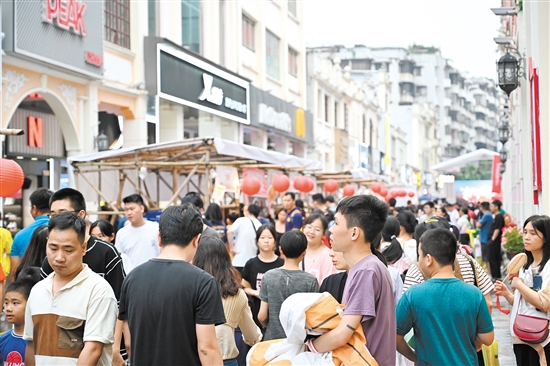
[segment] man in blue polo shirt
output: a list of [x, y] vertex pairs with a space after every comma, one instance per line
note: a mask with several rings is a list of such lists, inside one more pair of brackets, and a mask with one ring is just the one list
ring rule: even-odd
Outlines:
[[292, 192], [286, 192], [283, 197], [283, 206], [287, 212], [286, 227], [285, 231], [287, 232], [293, 230], [301, 230], [303, 218], [300, 210], [296, 206], [295, 194]]
[[47, 215], [50, 213], [50, 209], [49, 202], [53, 192], [46, 188], [39, 188], [31, 194], [29, 199], [31, 205], [30, 214], [35, 220], [34, 222], [23, 229], [16, 234], [13, 241], [11, 251], [11, 276], [13, 282], [15, 271], [21, 262], [21, 258], [26, 249], [35, 230], [39, 227], [44, 225], [48, 225], [49, 220]]
[[480, 228], [480, 234], [479, 236], [481, 245], [482, 253], [482, 257], [483, 261], [488, 262], [488, 248], [489, 248], [488, 244], [490, 239], [489, 235], [490, 228], [493, 221], [493, 216], [490, 211], [490, 206], [489, 202], [481, 202], [480, 209], [482, 213], [482, 217], [477, 224], [477, 227]]

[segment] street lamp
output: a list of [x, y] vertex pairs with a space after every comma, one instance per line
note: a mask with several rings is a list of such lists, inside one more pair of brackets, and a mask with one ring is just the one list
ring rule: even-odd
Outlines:
[[505, 146], [503, 145], [500, 151], [500, 159], [503, 165], [504, 164], [505, 164], [507, 160], [507, 152]]
[[498, 83], [499, 87], [509, 95], [514, 90], [518, 87], [519, 83], [519, 64], [517, 58], [508, 52], [503, 56], [501, 57], [497, 63]]
[[109, 141], [108, 136], [106, 136], [102, 130], [98, 136], [97, 136], [96, 140], [98, 151], [104, 151], [109, 149]]
[[502, 176], [503, 174], [506, 170], [506, 168], [504, 164], [501, 164], [500, 167], [500, 175]]

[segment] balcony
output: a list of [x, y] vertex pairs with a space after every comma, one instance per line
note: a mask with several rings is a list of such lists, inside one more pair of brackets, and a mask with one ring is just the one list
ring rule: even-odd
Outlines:
[[414, 75], [411, 73], [400, 73], [400, 82], [403, 82], [414, 83]]
[[414, 97], [410, 94], [401, 94], [400, 103], [398, 104], [403, 105], [412, 105], [414, 101]]

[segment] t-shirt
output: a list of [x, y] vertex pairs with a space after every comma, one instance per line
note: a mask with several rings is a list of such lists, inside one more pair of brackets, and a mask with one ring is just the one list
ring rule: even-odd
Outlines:
[[46, 225], [47, 226], [49, 222], [49, 219], [46, 215], [35, 217], [35, 221], [17, 233], [14, 238], [11, 249], [11, 256], [18, 257], [22, 257], [27, 247], [34, 232], [38, 227]]
[[[476, 260], [472, 258], [468, 259], [464, 254], [457, 254], [456, 257], [460, 270], [462, 278], [465, 283], [473, 285], [477, 282], [477, 286], [484, 295], [488, 294], [494, 290], [494, 285], [489, 276]], [[403, 291], [407, 291], [411, 286], [425, 282], [421, 272], [416, 264], [412, 264], [408, 271], [404, 282]], [[475, 275], [472, 267], [473, 263], [475, 270]]]
[[[227, 243], [226, 226], [226, 224], [222, 221], [218, 221], [210, 220], [206, 223], [211, 229], [217, 233], [219, 238], [225, 243]], [[204, 232], [206, 230], [203, 230], [203, 234]]]
[[303, 218], [300, 210], [296, 207], [293, 208], [293, 209], [288, 212], [287, 213], [287, 217], [285, 225], [286, 232], [290, 231], [294, 229], [301, 229], [303, 222]]
[[396, 341], [395, 332], [391, 331], [395, 328], [395, 304], [392, 279], [386, 266], [374, 255], [368, 255], [355, 264], [349, 271], [342, 302], [346, 306], [344, 315], [362, 315], [362, 326], [367, 342], [366, 346], [379, 365], [383, 366], [396, 364]]
[[36, 365], [75, 365], [86, 342], [91, 341], [103, 343], [103, 348], [97, 365], [104, 366], [110, 366], [112, 361], [112, 347], [117, 310], [116, 300], [113, 291], [107, 282], [84, 264], [84, 268], [74, 279], [57, 291], [54, 296], [52, 292], [54, 273], [50, 274], [47, 278], [37, 283], [32, 289], [26, 305], [24, 339], [33, 342]]
[[[500, 244], [501, 243], [502, 233], [502, 229], [504, 228], [505, 222], [504, 217], [503, 215], [499, 213], [499, 214], [495, 215], [489, 231], [488, 242], [496, 243]], [[498, 230], [498, 235], [496, 239], [492, 241], [492, 237], [495, 230]]]
[[2, 366], [24, 366], [25, 353], [26, 349], [27, 341], [23, 339], [23, 336], [15, 334], [13, 330], [12, 330], [0, 336], [0, 361]]
[[478, 365], [475, 344], [476, 335], [493, 331], [492, 319], [481, 291], [455, 278], [433, 278], [406, 291], [397, 306], [397, 334], [404, 335], [414, 328], [417, 365]]
[[418, 260], [417, 251], [417, 243], [415, 239], [403, 240], [398, 238], [398, 240], [401, 244], [403, 250], [406, 255], [412, 262], [416, 262]]
[[490, 212], [486, 212], [482, 217], [479, 223], [482, 225], [480, 231], [480, 243], [483, 244], [487, 244], [489, 241], [490, 237], [489, 233], [491, 225], [492, 227], [493, 218], [492, 214]]
[[256, 230], [262, 225], [256, 218], [240, 217], [231, 226], [229, 230], [235, 235], [234, 246], [236, 252], [232, 262], [233, 266], [238, 267], [243, 267], [247, 261], [257, 255], [256, 234]]
[[457, 224], [457, 220], [458, 220], [460, 216], [459, 212], [455, 209], [454, 209], [449, 213], [450, 223], [456, 226]]
[[[253, 290], [260, 290], [261, 288], [263, 275], [268, 271], [272, 269], [278, 268], [284, 265], [284, 261], [282, 258], [278, 257], [275, 261], [268, 263], [261, 261], [257, 256], [247, 261], [242, 271], [242, 278], [249, 282]], [[263, 327], [257, 317], [260, 307], [261, 302], [259, 298], [255, 296], [249, 296], [249, 303], [255, 323], [261, 328]]]
[[123, 283], [119, 311], [119, 320], [128, 321], [131, 337], [132, 349], [130, 362], [133, 366], [146, 365], [174, 365], [178, 364], [193, 365], [201, 365], [198, 353], [197, 344], [196, 324], [206, 324], [220, 325], [226, 322], [218, 285], [213, 276], [185, 261], [153, 258], [130, 272]]
[[346, 281], [348, 276], [347, 272], [342, 272], [333, 274], [325, 278], [322, 283], [319, 290], [319, 293], [328, 292], [340, 303], [342, 303], [343, 294], [345, 286]]
[[261, 301], [268, 303], [268, 325], [263, 340], [268, 340], [286, 338], [285, 332], [279, 320], [279, 315], [282, 304], [290, 295], [297, 293], [318, 292], [319, 285], [316, 278], [312, 275], [301, 270], [289, 270], [278, 268], [269, 271], [265, 273], [262, 279], [262, 285], [259, 296]]
[[330, 249], [322, 244], [322, 248], [313, 254], [306, 253], [306, 255], [304, 258], [304, 270], [309, 273], [315, 276], [319, 284], [320, 285], [327, 276], [337, 273], [337, 271], [333, 264], [330, 255]]
[[118, 250], [128, 256], [134, 268], [159, 255], [160, 251], [158, 240], [159, 227], [158, 223], [146, 220], [144, 225], [137, 227], [130, 225], [125, 226], [117, 233], [115, 245]]
[[[83, 263], [87, 264], [91, 270], [105, 279], [111, 286], [117, 299], [120, 299], [120, 292], [123, 281], [126, 275], [121, 256], [120, 254], [112, 244], [104, 241], [95, 237], [91, 236], [88, 241], [86, 253], [83, 259]], [[53, 271], [46, 257], [42, 264], [40, 273], [43, 280]]]

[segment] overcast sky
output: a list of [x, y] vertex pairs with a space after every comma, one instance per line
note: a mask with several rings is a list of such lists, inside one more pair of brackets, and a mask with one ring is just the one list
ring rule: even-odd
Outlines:
[[304, 0], [304, 19], [306, 43], [307, 47], [339, 44], [347, 46], [358, 44], [375, 47], [407, 47], [413, 44], [440, 47], [443, 56], [451, 60], [451, 65], [474, 76], [483, 76], [495, 79], [495, 62], [498, 57], [493, 37], [497, 37], [497, 31], [500, 26], [499, 18], [489, 8], [500, 7], [500, 0], [329, 0]]

